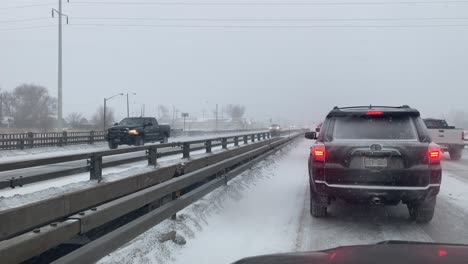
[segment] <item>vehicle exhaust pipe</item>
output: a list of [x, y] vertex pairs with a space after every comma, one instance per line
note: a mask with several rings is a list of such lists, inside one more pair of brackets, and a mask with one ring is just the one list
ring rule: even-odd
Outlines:
[[382, 204], [382, 202], [380, 198], [378, 197], [375, 197], [371, 198], [372, 205], [373, 204], [378, 205]]

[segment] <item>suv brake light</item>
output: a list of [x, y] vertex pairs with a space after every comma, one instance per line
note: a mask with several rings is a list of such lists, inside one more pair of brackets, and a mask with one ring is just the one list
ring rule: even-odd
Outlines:
[[323, 143], [316, 143], [311, 149], [311, 155], [313, 159], [313, 161], [324, 162], [325, 160], [326, 155], [325, 146]]
[[432, 164], [439, 164], [441, 159], [441, 152], [439, 147], [431, 144], [429, 147], [428, 154], [429, 163]]
[[367, 114], [369, 116], [378, 116], [383, 115], [383, 112], [381, 111], [368, 111]]
[[465, 133], [466, 132], [462, 131], [462, 140], [465, 140]]

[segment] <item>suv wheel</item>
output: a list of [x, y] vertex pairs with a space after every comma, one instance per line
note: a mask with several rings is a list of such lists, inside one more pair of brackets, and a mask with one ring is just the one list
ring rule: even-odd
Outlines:
[[451, 160], [460, 160], [462, 155], [462, 149], [449, 149], [449, 152]]
[[117, 149], [118, 147], [118, 143], [110, 141], [108, 143], [110, 149]]
[[434, 215], [436, 200], [435, 196], [434, 198], [429, 198], [424, 201], [419, 201], [409, 202], [407, 205], [410, 216], [410, 219], [419, 223], [427, 223], [431, 221]]
[[325, 206], [321, 204], [311, 195], [310, 200], [310, 211], [312, 216], [315, 217], [325, 217], [327, 214], [327, 208], [326, 204]]
[[144, 141], [142, 137], [137, 137], [135, 140], [135, 146], [142, 146], [144, 145]]
[[168, 138], [167, 135], [163, 135], [163, 137], [161, 141], [159, 142], [162, 143], [167, 143], [168, 142]]

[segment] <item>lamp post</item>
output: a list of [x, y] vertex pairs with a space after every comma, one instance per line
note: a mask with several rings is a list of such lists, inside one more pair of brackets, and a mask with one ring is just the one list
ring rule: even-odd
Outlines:
[[119, 94], [114, 95], [108, 98], [104, 98], [104, 102], [103, 115], [103, 129], [105, 132], [106, 128], [106, 102], [111, 99], [115, 97], [120, 95], [121, 96], [125, 95], [123, 93], [119, 93]]
[[129, 117], [129, 95], [136, 95], [136, 93], [128, 93], [126, 94], [127, 98], [127, 117]]

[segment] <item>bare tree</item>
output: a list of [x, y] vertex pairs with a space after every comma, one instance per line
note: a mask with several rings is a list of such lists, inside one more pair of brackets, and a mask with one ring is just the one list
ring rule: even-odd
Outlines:
[[229, 104], [224, 108], [227, 115], [231, 118], [237, 120], [242, 119], [245, 113], [245, 106], [241, 105], [237, 105]]
[[12, 93], [11, 93], [7, 91], [4, 91], [0, 93], [0, 95], [2, 106], [2, 110], [3, 116], [12, 116], [13, 114], [13, 102], [14, 102]]
[[10, 113], [11, 111], [14, 118], [14, 125], [21, 128], [30, 128], [34, 127], [43, 129], [52, 127], [55, 123], [54, 116], [57, 106], [57, 102], [56, 98], [49, 96], [47, 89], [41, 86], [30, 84], [24, 84], [15, 88], [12, 94], [12, 99]]
[[70, 127], [74, 128], [78, 128], [82, 127], [83, 123], [82, 124], [83, 118], [83, 117], [80, 113], [76, 112], [73, 112], [67, 115], [66, 121]]
[[[96, 111], [94, 115], [93, 114], [92, 119], [91, 121], [95, 128], [102, 129], [103, 127], [104, 119], [103, 121], [104, 114], [104, 110], [103, 106], [100, 106]], [[106, 107], [106, 127], [108, 127], [112, 125], [115, 121], [114, 112], [112, 109], [113, 108]]]

